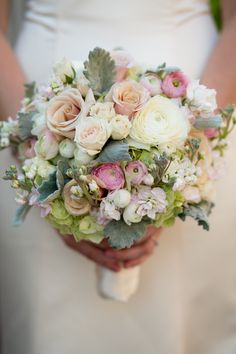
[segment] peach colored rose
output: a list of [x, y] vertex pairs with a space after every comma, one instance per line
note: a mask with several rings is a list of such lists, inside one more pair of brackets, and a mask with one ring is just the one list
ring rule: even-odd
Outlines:
[[114, 84], [111, 89], [106, 98], [106, 101], [112, 101], [116, 104], [114, 106], [116, 113], [124, 115], [131, 117], [136, 112], [140, 110], [150, 97], [148, 90], [140, 84], [134, 81], [130, 80], [126, 80], [119, 83]]
[[73, 139], [75, 135], [75, 129], [81, 116], [86, 116], [88, 113], [92, 105], [95, 101], [92, 91], [90, 89], [85, 99], [83, 99], [81, 94], [77, 89], [73, 88], [69, 88], [64, 91], [52, 99], [49, 103], [46, 114], [47, 124], [48, 128], [54, 133], [58, 135]]
[[77, 181], [73, 180], [69, 181], [64, 187], [63, 192], [63, 196], [65, 207], [69, 214], [77, 216], [86, 214], [89, 212], [91, 207], [87, 199], [83, 197], [83, 194], [81, 189]]

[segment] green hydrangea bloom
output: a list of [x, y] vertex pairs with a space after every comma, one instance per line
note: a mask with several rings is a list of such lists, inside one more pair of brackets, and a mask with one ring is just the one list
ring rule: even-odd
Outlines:
[[65, 234], [72, 234], [77, 242], [83, 239], [92, 241], [98, 244], [104, 238], [103, 231], [103, 226], [97, 224], [95, 220], [92, 216], [88, 215], [83, 217], [84, 216], [73, 216], [69, 214], [65, 208], [64, 203], [62, 199], [57, 199], [51, 202], [51, 210], [50, 214], [46, 218], [54, 228], [58, 229], [62, 235]]
[[182, 212], [183, 208], [184, 198], [181, 192], [176, 192], [171, 189], [171, 187], [166, 187], [166, 185], [163, 189], [165, 190], [168, 203], [168, 205], [166, 209], [166, 212], [162, 214], [158, 214], [155, 220], [154, 225], [157, 227], [161, 227], [161, 226], [165, 227], [169, 227], [173, 225], [177, 216]]

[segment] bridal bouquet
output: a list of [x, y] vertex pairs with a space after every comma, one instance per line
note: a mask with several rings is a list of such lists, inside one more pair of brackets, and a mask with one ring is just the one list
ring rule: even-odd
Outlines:
[[[213, 181], [221, 176], [225, 168], [223, 156], [228, 144], [227, 138], [233, 127], [236, 119], [233, 105], [221, 110], [217, 108], [215, 90], [207, 88], [196, 80], [192, 82], [178, 67], [169, 67], [164, 64], [150, 70], [142, 68], [124, 51], [120, 50], [109, 52], [95, 47], [83, 64], [64, 59], [54, 66], [54, 75], [46, 85], [38, 87], [34, 84], [26, 85], [26, 95], [16, 119], [11, 119], [0, 124], [0, 148], [12, 146], [20, 162], [20, 168], [11, 165], [4, 176], [16, 191], [16, 200], [20, 205], [16, 213], [14, 224], [20, 224], [32, 206], [39, 208], [43, 217], [63, 234], [72, 234], [76, 241], [87, 240], [98, 243], [105, 237], [111, 246], [118, 249], [128, 247], [144, 236], [146, 226], [166, 227], [173, 225], [177, 216], [183, 220], [188, 216], [194, 218], [205, 230], [209, 229], [208, 217], [213, 205]], [[115, 287], [115, 292], [125, 292], [121, 297], [125, 298], [137, 284], [127, 273], [133, 270], [124, 270], [127, 284], [122, 284], [122, 273], [116, 274], [105, 270], [109, 280], [101, 285], [108, 288], [102, 290], [108, 297]]]

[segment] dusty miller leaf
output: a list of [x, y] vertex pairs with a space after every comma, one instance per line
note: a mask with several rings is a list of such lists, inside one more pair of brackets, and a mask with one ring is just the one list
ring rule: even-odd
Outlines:
[[107, 162], [126, 161], [127, 161], [131, 160], [131, 156], [129, 154], [129, 147], [126, 141], [125, 140], [121, 140], [119, 141], [110, 141], [103, 149], [96, 160], [98, 162], [106, 163]]
[[113, 59], [111, 58], [110, 53], [103, 49], [97, 47], [92, 51], [90, 51], [88, 59], [89, 60], [84, 62], [84, 66], [85, 68], [84, 73], [85, 77], [89, 80], [91, 87], [95, 95], [99, 95], [104, 93], [108, 91], [114, 82], [115, 74], [116, 74], [115, 63]]
[[30, 205], [26, 204], [24, 204], [17, 208], [15, 215], [12, 222], [13, 226], [20, 226], [23, 222], [31, 207]]
[[22, 140], [24, 140], [31, 136], [32, 136], [31, 131], [33, 127], [33, 116], [35, 115], [36, 111], [31, 111], [33, 112], [19, 112], [19, 135]]
[[214, 128], [219, 128], [221, 125], [223, 121], [221, 116], [219, 114], [218, 116], [206, 118], [200, 118], [202, 117], [197, 118], [194, 124], [195, 128], [199, 129]]
[[184, 207], [183, 211], [179, 216], [184, 222], [187, 216], [191, 217], [198, 222], [198, 225], [203, 227], [203, 229], [209, 231], [209, 224], [207, 215], [204, 209], [201, 207], [197, 205], [189, 205], [186, 207]]
[[104, 229], [104, 234], [108, 239], [108, 241], [111, 246], [111, 247], [119, 249], [131, 247], [134, 242], [139, 240], [140, 239], [144, 236], [145, 230], [149, 223], [145, 221], [143, 221], [139, 223], [128, 225], [122, 220], [118, 221], [112, 221], [107, 224]]
[[36, 82], [34, 81], [30, 83], [27, 83], [24, 85], [25, 89], [25, 97], [31, 102], [33, 99], [35, 95], [36, 91]]

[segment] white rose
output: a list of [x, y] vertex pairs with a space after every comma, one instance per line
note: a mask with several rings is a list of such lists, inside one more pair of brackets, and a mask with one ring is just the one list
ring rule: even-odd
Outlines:
[[198, 188], [193, 186], [186, 186], [182, 192], [183, 195], [186, 201], [192, 203], [199, 203], [201, 200], [201, 196], [200, 192]]
[[152, 97], [134, 117], [132, 123], [132, 127], [130, 133], [130, 137], [136, 142], [144, 147], [146, 144], [146, 148], [150, 148], [150, 146], [157, 146], [162, 150], [176, 150], [176, 148], [182, 147], [188, 135], [189, 129], [189, 123], [188, 121], [178, 106], [169, 99], [158, 94], [157, 96]]
[[131, 225], [131, 223], [138, 223], [142, 220], [142, 216], [138, 214], [137, 215], [137, 210], [139, 206], [139, 205], [136, 204], [138, 203], [132, 202], [124, 209], [123, 216], [123, 218], [126, 223], [126, 224]]
[[111, 134], [111, 127], [109, 123], [105, 120], [95, 117], [90, 116], [88, 117], [81, 117], [76, 128], [75, 140], [79, 147], [83, 148], [88, 154], [92, 156], [98, 154], [101, 150], [109, 138]]
[[130, 131], [132, 125], [128, 117], [129, 116], [117, 115], [113, 118], [111, 122], [112, 130], [112, 139], [117, 140], [121, 140], [125, 138], [129, 135]]
[[199, 84], [199, 80], [194, 80], [188, 85], [186, 94], [188, 103], [190, 107], [193, 112], [200, 112], [208, 114], [213, 112], [217, 107], [216, 98], [216, 92], [214, 89], [210, 89], [205, 86], [206, 85]]
[[56, 63], [53, 68], [54, 73], [57, 79], [58, 77], [63, 83], [72, 82], [75, 76], [75, 71], [72, 65], [72, 62], [66, 58], [64, 56], [64, 58]]
[[71, 140], [67, 138], [63, 140], [62, 140], [59, 145], [59, 151], [61, 156], [66, 158], [70, 158], [74, 157], [75, 143]]
[[110, 122], [116, 115], [116, 113], [114, 109], [114, 103], [112, 102], [103, 102], [105, 103], [99, 102], [95, 102], [97, 103], [93, 105], [90, 110], [90, 115], [98, 117], [102, 119], [105, 119]]
[[93, 157], [89, 155], [86, 151], [78, 147], [76, 147], [74, 151], [74, 165], [80, 165], [78, 166], [85, 165], [86, 165], [93, 160]]
[[129, 191], [124, 189], [121, 189], [114, 192], [114, 203], [116, 207], [120, 208], [124, 208], [130, 203], [131, 199], [131, 195]]

